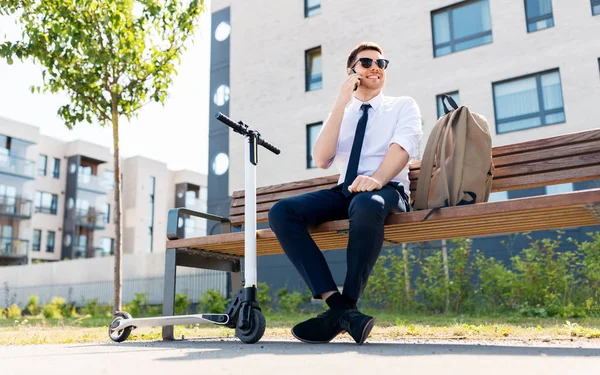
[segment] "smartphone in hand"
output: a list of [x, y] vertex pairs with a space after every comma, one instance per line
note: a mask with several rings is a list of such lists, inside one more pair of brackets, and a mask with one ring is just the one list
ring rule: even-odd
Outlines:
[[[351, 74], [355, 74], [357, 73], [352, 67], [350, 73]], [[358, 84], [355, 84], [353, 91], [356, 91], [358, 87]], [[360, 82], [360, 77], [359, 80]]]

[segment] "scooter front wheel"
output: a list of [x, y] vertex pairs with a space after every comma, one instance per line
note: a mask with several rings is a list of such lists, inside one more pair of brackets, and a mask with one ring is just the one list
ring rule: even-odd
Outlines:
[[248, 344], [252, 344], [258, 342], [262, 337], [265, 331], [266, 327], [266, 321], [264, 316], [261, 311], [256, 309], [252, 309], [250, 315], [250, 323], [249, 328], [245, 329], [239, 328], [241, 327], [236, 327], [236, 336], [243, 342]]
[[115, 342], [121, 342], [126, 340], [129, 336], [133, 328], [132, 326], [127, 327], [117, 331], [112, 328], [118, 326], [120, 321], [124, 319], [132, 319], [132, 316], [126, 312], [119, 311], [114, 314], [114, 317], [108, 329], [110, 339]]

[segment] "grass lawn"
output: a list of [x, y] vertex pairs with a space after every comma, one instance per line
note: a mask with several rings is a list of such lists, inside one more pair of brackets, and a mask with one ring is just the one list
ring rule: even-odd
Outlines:
[[[371, 340], [383, 340], [409, 338], [444, 339], [454, 339], [461, 340], [478, 339], [552, 341], [557, 340], [600, 340], [600, 317], [576, 319], [524, 317], [516, 315], [500, 316], [428, 315], [404, 315], [366, 311], [366, 313], [377, 317], [377, 323], [371, 334]], [[29, 317], [18, 319], [0, 319], [0, 345], [55, 344], [99, 342], [110, 342], [108, 335], [108, 326], [112, 318], [108, 317], [103, 318], [84, 316], [83, 317], [58, 320], [39, 317]], [[297, 314], [272, 314], [266, 313], [267, 327], [263, 340], [293, 338], [289, 330], [293, 325], [315, 315]], [[234, 337], [234, 329], [210, 325], [175, 326], [175, 338], [217, 338]], [[128, 340], [161, 340], [160, 327], [134, 329]]]

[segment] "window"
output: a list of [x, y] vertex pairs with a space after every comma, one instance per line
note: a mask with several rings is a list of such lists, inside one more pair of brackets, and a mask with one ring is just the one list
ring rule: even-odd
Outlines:
[[114, 255], [114, 238], [104, 237], [102, 239], [102, 256], [105, 256]]
[[573, 183], [562, 183], [564, 184], [550, 185], [545, 187], [547, 196], [548, 195], [566, 193], [573, 192], [574, 188]]
[[32, 250], [35, 251], [40, 251], [41, 241], [41, 230], [37, 229], [34, 229], [33, 231]]
[[305, 52], [306, 74], [306, 91], [311, 91], [323, 88], [322, 87], [322, 62], [321, 47], [316, 47]]
[[[442, 102], [442, 94], [439, 95], [438, 94], [436, 98], [437, 106], [438, 118], [444, 115], [445, 113], [444, 108]], [[453, 98], [459, 107], [460, 105], [460, 100], [459, 93], [460, 92], [457, 91], [453, 92], [444, 94]], [[446, 102], [446, 106], [450, 109], [449, 103]]]
[[47, 172], [47, 156], [42, 154], [39, 155], [38, 164], [38, 175], [41, 176], [46, 176]]
[[53, 166], [52, 177], [56, 179], [58, 179], [60, 176], [60, 159], [56, 158], [53, 158], [54, 161]]
[[492, 31], [489, 4], [489, 0], [480, 0], [474, 1], [462, 2], [458, 5], [451, 6], [434, 11], [431, 14], [432, 19], [433, 37], [434, 57], [438, 57], [471, 48], [490, 43], [492, 42]]
[[495, 109], [496, 129], [497, 133], [502, 133], [566, 122], [564, 109], [560, 76], [558, 69], [553, 71], [534, 74], [493, 84], [494, 103]]
[[321, 4], [321, 0], [304, 0], [305, 10], [305, 18], [313, 16], [320, 13]]
[[149, 228], [148, 235], [148, 252], [152, 252], [153, 247], [152, 246], [153, 232], [154, 210], [155, 185], [156, 179], [151, 176], [149, 180], [149, 219], [148, 230]]
[[600, 0], [591, 0], [592, 11], [592, 15], [596, 15], [600, 14]]
[[55, 216], [57, 213], [58, 195], [45, 192], [35, 192], [35, 212], [54, 214]]
[[525, 0], [525, 7], [527, 23], [527, 28], [528, 32], [532, 32], [548, 28], [554, 26], [552, 6], [552, 0]]
[[110, 219], [111, 207], [109, 203], [106, 203], [106, 209], [104, 221], [107, 225], [109, 223]]
[[52, 253], [54, 252], [55, 238], [55, 232], [53, 231], [48, 231], [47, 234], [46, 248], [46, 252]]
[[307, 168], [315, 168], [316, 166], [313, 161], [312, 156], [312, 150], [316, 141], [317, 137], [322, 129], [323, 122], [316, 123], [307, 125], [307, 152], [306, 150], [307, 158]]

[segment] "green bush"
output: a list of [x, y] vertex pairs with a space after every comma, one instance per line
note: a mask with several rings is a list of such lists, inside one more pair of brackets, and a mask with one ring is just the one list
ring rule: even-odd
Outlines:
[[91, 317], [95, 317], [100, 316], [98, 313], [98, 300], [99, 299], [96, 298], [85, 301], [85, 306], [80, 310], [81, 314], [86, 315], [90, 315]]
[[190, 307], [192, 301], [187, 298], [187, 294], [183, 293], [181, 294], [176, 294], [175, 299], [175, 306], [174, 304], [175, 315], [183, 315], [188, 314], [189, 310], [189, 305]]
[[257, 286], [257, 299], [260, 307], [262, 311], [271, 311], [272, 309], [271, 303], [272, 299], [270, 295], [270, 288], [267, 284], [263, 282], [259, 282]]
[[62, 312], [65, 307], [65, 299], [61, 297], [53, 297], [50, 302], [43, 306], [42, 313], [45, 318], [52, 319], [62, 319]]
[[19, 306], [15, 304], [14, 304], [7, 308], [7, 317], [10, 319], [16, 319], [21, 318], [22, 314], [22, 312]]
[[147, 302], [146, 293], [135, 293], [134, 297], [129, 303], [124, 306], [124, 310], [130, 314], [134, 317], [140, 317], [147, 308]]
[[[472, 241], [463, 239], [449, 241], [448, 256], [446, 265], [439, 248], [423, 248], [423, 244], [417, 244], [412, 250], [418, 251], [418, 256], [404, 252], [401, 256], [395, 254], [392, 249], [384, 253], [378, 258], [361, 299], [361, 306], [397, 312], [412, 312], [417, 311], [463, 313], [492, 313], [517, 312], [525, 316], [572, 317], [600, 316], [600, 232], [590, 234], [591, 240], [578, 243], [570, 239], [565, 242], [562, 238], [563, 233], [559, 231], [557, 238], [534, 241], [505, 264], [471, 249]], [[449, 280], [445, 276], [445, 265], [448, 270]], [[415, 280], [412, 274], [413, 270], [418, 275]]]
[[32, 316], [36, 316], [40, 314], [41, 311], [39, 303], [39, 299], [37, 295], [30, 295], [28, 299], [28, 302], [27, 309]]
[[224, 313], [228, 303], [229, 303], [229, 299], [225, 299], [225, 298], [220, 292], [211, 289], [204, 292], [202, 297], [199, 301], [199, 308], [202, 313]]
[[276, 294], [278, 298], [278, 307], [280, 311], [288, 313], [299, 312], [301, 304], [305, 303], [309, 297], [305, 296], [300, 293], [296, 291], [290, 294], [286, 287], [278, 290]]

